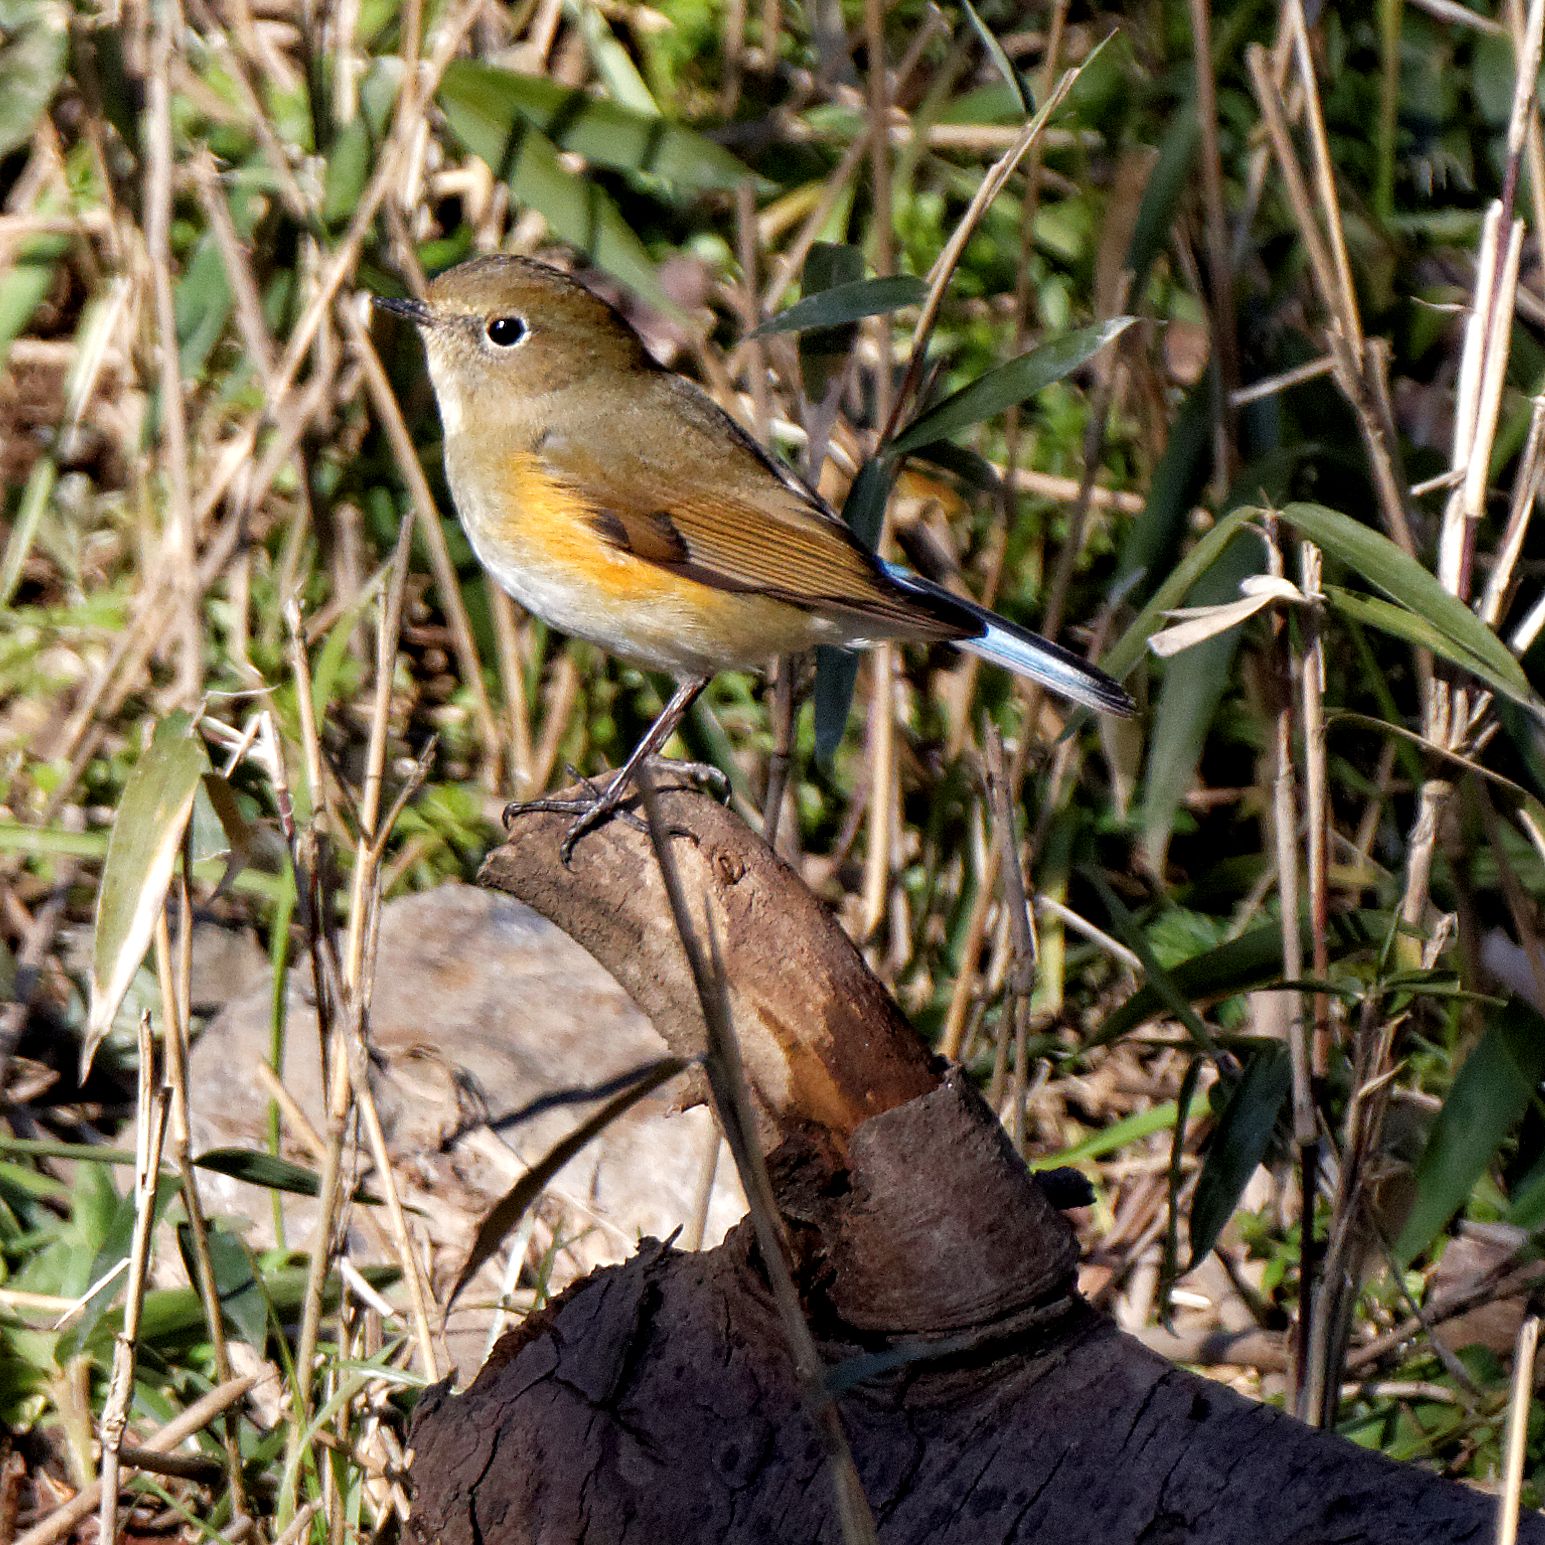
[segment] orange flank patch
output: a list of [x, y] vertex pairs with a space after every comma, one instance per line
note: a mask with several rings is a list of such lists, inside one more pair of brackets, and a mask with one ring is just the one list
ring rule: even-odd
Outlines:
[[597, 521], [598, 512], [571, 488], [547, 472], [536, 455], [519, 453], [502, 458], [497, 488], [483, 481], [474, 498], [459, 498], [460, 514], [481, 560], [517, 601], [561, 630], [594, 641], [611, 652], [653, 668], [689, 675], [760, 664], [772, 656], [798, 651], [836, 636], [828, 620], [772, 597], [717, 588], [642, 558], [607, 539]]
[[510, 518], [503, 534], [513, 552], [543, 568], [553, 567], [569, 570], [579, 583], [588, 583], [609, 594], [625, 599], [630, 593], [626, 571], [633, 563], [605, 543], [593, 525], [594, 508], [572, 489], [547, 474], [536, 455], [518, 452], [507, 459]]
[[647, 604], [690, 594], [698, 605], [709, 605], [718, 592], [699, 582], [667, 571], [606, 539], [596, 522], [597, 509], [577, 492], [545, 471], [538, 456], [519, 452], [507, 458], [511, 515], [500, 535], [514, 559], [539, 571], [569, 573], [577, 586], [589, 588], [599, 599]]

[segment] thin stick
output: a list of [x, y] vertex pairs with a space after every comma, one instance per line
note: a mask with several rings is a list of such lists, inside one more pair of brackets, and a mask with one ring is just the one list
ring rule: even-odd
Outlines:
[[514, 795], [518, 800], [538, 793], [532, 782], [531, 707], [525, 685], [525, 666], [519, 629], [522, 615], [512, 597], [490, 576], [484, 575], [484, 586], [494, 630], [502, 700], [510, 738], [508, 768]]
[[873, 682], [868, 744], [868, 827], [861, 914], [860, 937], [867, 940], [875, 935], [885, 915], [891, 869], [891, 844], [899, 825], [899, 775], [897, 767], [894, 686], [896, 655], [893, 645], [883, 644], [869, 653]]
[[1512, 1389], [1507, 1421], [1504, 1484], [1497, 1526], [1497, 1545], [1515, 1545], [1519, 1523], [1521, 1492], [1526, 1465], [1529, 1422], [1534, 1385], [1534, 1373], [1541, 1329], [1541, 1314], [1535, 1311], [1527, 1314], [1519, 1328], [1515, 1348]]
[[[170, 1453], [230, 1408], [250, 1391], [258, 1381], [257, 1374], [247, 1374], [218, 1385], [139, 1446], [158, 1454]], [[73, 1497], [14, 1541], [12, 1545], [50, 1545], [64, 1537], [82, 1520], [97, 1508], [103, 1493], [103, 1485], [100, 1479], [85, 1486]]]
[[1305, 364], [1253, 382], [1246, 386], [1237, 388], [1231, 393], [1230, 402], [1236, 408], [1276, 395], [1292, 387], [1303, 384], [1333, 372], [1335, 365], [1334, 358], [1328, 354]]
[[356, 306], [346, 304], [338, 309], [363, 371], [366, 387], [408, 492], [435, 578], [436, 592], [445, 611], [463, 679], [472, 696], [474, 713], [491, 767], [497, 765], [502, 741], [482, 673], [482, 667], [458, 580], [431, 491], [397, 401]]
[[160, 410], [167, 511], [166, 560], [176, 600], [177, 696], [187, 706], [197, 700], [202, 680], [202, 641], [189, 484], [187, 433], [172, 285], [171, 225], [173, 160], [170, 75], [176, 8], [170, 4], [152, 5], [145, 173], [145, 241], [156, 320]]
[[392, 128], [377, 158], [375, 170], [299, 321], [276, 368], [266, 406], [252, 416], [228, 445], [228, 477], [214, 480], [201, 497], [200, 512], [212, 510], [226, 492], [237, 468], [250, 460], [262, 427], [278, 420], [336, 294], [357, 263], [360, 251], [382, 202], [398, 180], [408, 132], [417, 130], [417, 118], [404, 109], [410, 102], [431, 97], [465, 35], [483, 8], [485, 0], [465, 0], [446, 22], [435, 50], [422, 72], [408, 71]]
[[908, 361], [891, 413], [880, 438], [882, 443], [894, 437], [903, 412], [911, 401], [921, 378], [927, 347], [940, 312], [946, 290], [963, 253], [980, 220], [1022, 160], [1034, 146], [1081, 73], [1077, 67], [1066, 71], [1039, 111], [987, 173], [946, 244], [930, 270], [928, 280], [930, 287], [913, 332]]
[[[871, 263], [876, 275], [892, 275], [895, 267], [895, 242], [892, 201], [891, 146], [888, 134], [878, 133], [870, 135], [870, 177], [874, 210], [871, 225], [873, 244]], [[864, 32], [867, 56], [866, 85], [869, 123], [889, 126], [892, 110], [890, 79], [886, 63], [884, 24], [886, 0], [864, 0]], [[890, 317], [882, 315], [874, 318], [869, 326], [879, 351], [880, 367], [875, 375], [876, 415], [883, 423], [890, 415], [892, 384], [890, 369]]]
[[[1292, 650], [1285, 622], [1280, 616], [1273, 616], [1278, 684], [1274, 744], [1273, 820], [1280, 905], [1284, 974], [1291, 980], [1302, 979], [1304, 969], [1301, 929], [1297, 836], [1299, 822], [1293, 749]], [[1306, 1022], [1299, 993], [1288, 993], [1288, 1040], [1292, 1080], [1293, 1135], [1300, 1162], [1302, 1213], [1302, 1239], [1294, 1366], [1294, 1405], [1302, 1416], [1310, 1385], [1309, 1350], [1311, 1342], [1314, 1234], [1313, 1201], [1316, 1194], [1318, 1126], [1313, 1095], [1312, 1066]], [[1280, 577], [1284, 572], [1276, 521], [1269, 522], [1267, 547], [1269, 572]]]
[[1016, 1148], [1023, 1150], [1025, 1138], [1025, 1102], [1028, 1077], [1026, 1058], [1031, 995], [1035, 985], [1038, 950], [1033, 913], [1029, 906], [1002, 740], [996, 726], [988, 722], [985, 747], [987, 783], [1007, 915], [1010, 955], [1004, 1010], [1007, 1023], [999, 1038], [1006, 1043], [1011, 1028], [1015, 1059], [1008, 1129]]
[[939, 1043], [939, 1054], [950, 1061], [959, 1060], [968, 1026], [989, 911], [992, 905], [998, 883], [998, 854], [995, 846], [988, 850], [978, 881], [978, 885], [961, 950], [959, 967]]
[[1218, 464], [1225, 488], [1232, 482], [1234, 457], [1234, 395], [1239, 385], [1233, 269], [1230, 253], [1218, 131], [1216, 83], [1212, 57], [1211, 0], [1190, 0], [1197, 115], [1200, 127], [1203, 204], [1206, 215], [1206, 247], [1212, 323], [1213, 375], [1217, 403], [1216, 428]]
[[1331, 155], [1321, 107], [1302, 0], [1288, 0], [1286, 15], [1304, 101], [1304, 118], [1308, 133], [1320, 209], [1325, 221], [1329, 251], [1337, 280], [1333, 293], [1338, 303], [1336, 313], [1346, 338], [1360, 354], [1363, 342], [1363, 331], [1342, 223]]
[[[174, 881], [179, 920], [177, 960], [173, 963], [166, 908], [159, 915], [153, 939], [163, 1007], [163, 1032], [170, 1097], [171, 1148], [180, 1179], [193, 1261], [193, 1274], [208, 1328], [216, 1377], [223, 1382], [233, 1376], [220, 1298], [192, 1154], [188, 1071], [189, 1007], [191, 992], [192, 904], [187, 878], [192, 866], [192, 825], [184, 831], [182, 863]], [[227, 1483], [236, 1518], [248, 1515], [249, 1507], [243, 1476], [239, 1439], [234, 1419], [224, 1423]]]
[[351, 1025], [349, 1074], [386, 1206], [389, 1228], [408, 1290], [418, 1354], [429, 1378], [439, 1378], [439, 1366], [430, 1326], [427, 1289], [398, 1188], [383, 1127], [368, 1078], [368, 1052], [363, 1028], [368, 1007], [373, 946], [379, 922], [381, 857], [399, 806], [383, 822], [379, 820], [395, 663], [399, 644], [411, 527], [403, 525], [391, 563], [387, 584], [378, 601], [374, 699], [361, 800], [343, 969]]
[[132, 1392], [137, 1344], [156, 1208], [162, 1147], [167, 1121], [169, 1091], [159, 1083], [154, 1041], [147, 1012], [140, 1017], [136, 1118], [136, 1157], [133, 1190], [135, 1213], [126, 1284], [122, 1327], [115, 1337], [112, 1370], [100, 1424], [102, 1454], [98, 1539], [112, 1545], [118, 1540], [118, 1500], [122, 1444]]
[[[1258, 44], [1246, 49], [1247, 68], [1300, 237], [1303, 241], [1321, 303], [1331, 320], [1327, 340], [1338, 386], [1354, 408], [1368, 454], [1385, 528], [1409, 555], [1416, 550], [1406, 503], [1405, 484], [1397, 469], [1399, 438], [1388, 401], [1386, 351], [1381, 339], [1364, 340], [1353, 293], [1345, 289], [1346, 259], [1343, 242], [1336, 252], [1322, 232], [1292, 140], [1286, 107], [1271, 55]], [[1335, 188], [1328, 169], [1322, 169], [1320, 196], [1331, 201], [1326, 216], [1337, 242], [1340, 238], [1339, 210], [1335, 209]]]
[[272, 378], [275, 358], [274, 342], [263, 313], [261, 297], [247, 253], [237, 233], [212, 156], [205, 147], [192, 159], [192, 171], [196, 193], [220, 252], [235, 303], [235, 315], [243, 343], [251, 358], [260, 379], [266, 386]]
[[[1511, 217], [1515, 203], [1525, 145], [1531, 129], [1538, 131], [1537, 85], [1541, 66], [1542, 47], [1545, 43], [1545, 0], [1532, 0], [1521, 35], [1515, 33], [1515, 83], [1507, 134], [1507, 156], [1502, 201], [1505, 217]], [[1536, 232], [1537, 239], [1545, 239], [1545, 231]], [[1541, 197], [1541, 189], [1535, 188], [1536, 201]]]
[[724, 1135], [741, 1177], [763, 1263], [807, 1408], [824, 1444], [836, 1494], [838, 1517], [845, 1545], [877, 1545], [876, 1527], [835, 1402], [826, 1386], [825, 1367], [804, 1314], [791, 1269], [792, 1256], [763, 1154], [755, 1139], [756, 1121], [731, 1020], [711, 913], [705, 913], [709, 938], [706, 956], [696, 930], [647, 766], [639, 768], [637, 780], [644, 804], [650, 838], [675, 925], [702, 1008], [707, 1036], [705, 1067]]
[[[1311, 930], [1312, 966], [1315, 977], [1323, 982], [1329, 975], [1328, 946], [1329, 909], [1328, 886], [1328, 843], [1330, 827], [1330, 809], [1324, 700], [1326, 685], [1325, 655], [1319, 615], [1312, 605], [1303, 610], [1304, 636], [1301, 689], [1305, 774], [1305, 801], [1307, 824], [1307, 880]], [[1328, 1071], [1331, 1032], [1329, 996], [1322, 992], [1313, 995], [1314, 1039], [1311, 1048], [1311, 1078], [1318, 1083]], [[1319, 592], [1322, 563], [1320, 549], [1305, 541], [1300, 549], [1301, 589], [1312, 600]]]
[[1499, 623], [1537, 502], [1545, 467], [1545, 396], [1538, 396], [1533, 401], [1529, 432], [1514, 482], [1504, 535], [1477, 610], [1483, 621], [1493, 628]]

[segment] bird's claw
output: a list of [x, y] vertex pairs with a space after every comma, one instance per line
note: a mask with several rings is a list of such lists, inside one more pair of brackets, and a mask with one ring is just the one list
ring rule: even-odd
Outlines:
[[732, 783], [728, 776], [719, 767], [708, 763], [662, 759], [657, 762], [651, 759], [651, 769], [658, 767], [663, 774], [679, 778], [710, 794], [723, 803], [727, 803], [732, 793]]
[[[559, 856], [565, 867], [571, 867], [572, 855], [579, 839], [611, 818], [619, 818], [635, 831], [648, 832], [648, 823], [634, 812], [623, 807], [630, 790], [617, 780], [603, 788], [570, 766], [569, 773], [586, 791], [588, 798], [544, 798], [511, 802], [504, 807], [501, 819], [507, 834], [519, 816], [536, 813], [574, 816], [559, 845]], [[719, 769], [710, 764], [660, 759], [660, 770], [705, 790], [723, 802], [728, 800], [731, 790], [730, 779]], [[691, 835], [672, 827], [670, 835]], [[650, 758], [651, 771], [656, 767], [656, 759]]]
[[647, 831], [647, 824], [636, 814], [621, 807], [624, 792], [598, 789], [590, 779], [580, 779], [593, 796], [588, 799], [559, 799], [547, 798], [509, 803], [501, 815], [507, 833], [519, 816], [537, 813], [575, 816], [560, 842], [559, 853], [565, 868], [570, 867], [574, 850], [581, 837], [611, 818], [620, 819], [634, 830]]

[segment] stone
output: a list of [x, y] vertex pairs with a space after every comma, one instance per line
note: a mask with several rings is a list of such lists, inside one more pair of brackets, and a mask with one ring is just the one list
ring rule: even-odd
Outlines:
[[[368, 1028], [372, 1085], [404, 1203], [419, 1210], [414, 1226], [430, 1246], [432, 1288], [441, 1299], [466, 1260], [476, 1228], [495, 1201], [601, 1102], [558, 1104], [510, 1125], [501, 1121], [558, 1092], [601, 1085], [666, 1053], [662, 1042], [619, 985], [562, 932], [513, 898], [454, 882], [383, 907]], [[525, 1255], [526, 1279], [552, 1292], [596, 1266], [624, 1260], [641, 1236], [667, 1237], [691, 1225], [719, 1142], [706, 1109], [673, 1110], [679, 1078], [633, 1106], [560, 1171], [537, 1209], [537, 1225]], [[272, 988], [267, 978], [223, 1007], [193, 1044], [190, 1067], [195, 1153], [216, 1147], [267, 1148], [269, 1100], [257, 1069], [270, 1052]], [[282, 1080], [316, 1131], [324, 1126], [315, 998], [308, 956], [297, 951], [288, 975]], [[506, 1262], [497, 1257], [464, 1289], [447, 1330], [453, 1358], [465, 1374], [480, 1363]], [[202, 1185], [208, 1211], [235, 1220], [255, 1247], [274, 1240], [271, 1193], [205, 1170]], [[700, 1243], [716, 1244], [744, 1210], [728, 1156], [716, 1165]], [[348, 1249], [353, 1264], [393, 1258], [375, 1209], [352, 1208]], [[309, 1200], [285, 1197], [287, 1244], [306, 1246], [316, 1210]], [[284, 1122], [284, 1156], [316, 1169], [316, 1154]]]

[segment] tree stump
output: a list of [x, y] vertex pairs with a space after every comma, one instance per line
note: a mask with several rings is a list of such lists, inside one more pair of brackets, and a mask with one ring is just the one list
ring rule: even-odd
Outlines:
[[[713, 929], [779, 1207], [794, 1245], [795, 1275], [867, 1496], [884, 1542], [1232, 1545], [1398, 1545], [1491, 1540], [1497, 1504], [1489, 1497], [1357, 1448], [1166, 1363], [1076, 1296], [1074, 1236], [963, 1075], [936, 1064], [840, 929], [788, 868], [734, 816], [693, 791], [668, 789], [659, 798], [686, 894]], [[421, 1399], [412, 1429], [413, 1534], [422, 1544], [840, 1542], [825, 1450], [802, 1394], [748, 1225], [715, 1251], [690, 1254], [647, 1240], [628, 1264], [596, 1272], [505, 1337], [465, 1394], [438, 1385]], [[647, 836], [617, 820], [580, 842], [569, 871], [556, 856], [564, 819], [527, 816], [481, 876], [546, 915], [613, 973], [677, 1054], [697, 1055], [707, 1042], [701, 1010]], [[1545, 1520], [1531, 1517], [1518, 1539], [1545, 1545]]]

